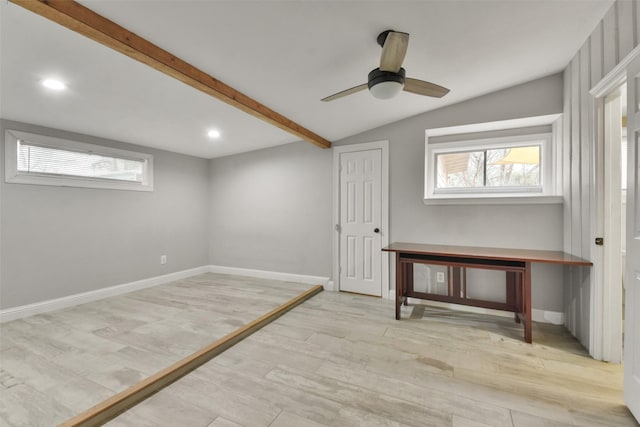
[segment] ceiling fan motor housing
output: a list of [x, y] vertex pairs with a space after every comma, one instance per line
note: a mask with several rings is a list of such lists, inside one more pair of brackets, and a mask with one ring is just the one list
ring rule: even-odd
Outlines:
[[379, 47], [383, 47], [389, 33], [394, 31], [392, 30], [385, 30], [378, 35], [376, 39], [377, 43], [381, 46]]
[[400, 68], [400, 69], [397, 73], [388, 71], [382, 71], [377, 67], [368, 74], [368, 86], [370, 90], [374, 86], [380, 83], [385, 82], [396, 82], [404, 85], [405, 81], [406, 73], [404, 68]]
[[[405, 82], [405, 77], [406, 73], [403, 67], [397, 73], [388, 71], [381, 71], [378, 67], [368, 74], [368, 87], [371, 93], [376, 97], [382, 99], [387, 99], [392, 97], [402, 90]], [[376, 85], [380, 85], [376, 89]]]

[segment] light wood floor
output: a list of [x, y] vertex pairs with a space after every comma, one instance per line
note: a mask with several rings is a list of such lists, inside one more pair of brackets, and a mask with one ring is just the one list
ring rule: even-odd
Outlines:
[[172, 283], [45, 314], [38, 315], [0, 325], [0, 426], [53, 426], [121, 391], [244, 325], [308, 289], [310, 285], [210, 274], [206, 274]]
[[[394, 321], [392, 302], [350, 294], [322, 292], [200, 368], [109, 423], [110, 426], [271, 426], [275, 427], [334, 426], [638, 426], [622, 403], [622, 366], [593, 361], [562, 327], [538, 324], [534, 325], [534, 345], [524, 344], [520, 327], [508, 319], [418, 306], [403, 308], [404, 320]], [[210, 274], [133, 294], [2, 325], [0, 419], [3, 425], [53, 425], [166, 365], [169, 358], [179, 358], [283, 302], [307, 287], [300, 285]], [[57, 337], [69, 335], [78, 342], [61, 346]], [[170, 314], [163, 316], [157, 311], [165, 306]], [[83, 313], [83, 307], [98, 307]]]

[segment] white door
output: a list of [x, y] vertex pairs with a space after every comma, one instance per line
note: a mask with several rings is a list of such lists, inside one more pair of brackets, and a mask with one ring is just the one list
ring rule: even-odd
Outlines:
[[626, 270], [625, 278], [626, 282], [625, 288], [626, 292], [625, 300], [626, 310], [625, 316], [624, 371], [624, 394], [625, 402], [638, 421], [640, 418], [640, 58], [636, 58], [629, 66], [627, 70], [627, 138], [628, 142], [627, 185]]
[[340, 195], [340, 245], [339, 290], [377, 296], [382, 296], [382, 244], [381, 233], [387, 230], [381, 230], [382, 224], [382, 149], [340, 153], [339, 189]]

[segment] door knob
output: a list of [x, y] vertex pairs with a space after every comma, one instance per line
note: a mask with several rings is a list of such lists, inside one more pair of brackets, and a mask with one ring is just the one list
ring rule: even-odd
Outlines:
[[374, 233], [379, 233], [380, 231], [380, 229], [379, 228], [375, 228], [374, 231]]

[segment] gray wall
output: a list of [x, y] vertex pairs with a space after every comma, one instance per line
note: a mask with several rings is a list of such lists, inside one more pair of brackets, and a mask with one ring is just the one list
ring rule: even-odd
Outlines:
[[[424, 186], [424, 151], [425, 129], [561, 113], [563, 104], [563, 83], [561, 73], [500, 91], [401, 121], [339, 141], [334, 145], [341, 145], [389, 139], [390, 147], [390, 241], [417, 242], [498, 247], [519, 247], [531, 249], [563, 250], [563, 208], [562, 204], [536, 205], [427, 205], [423, 204]], [[562, 267], [535, 264], [532, 272], [534, 308], [560, 312], [564, 310], [563, 302]]]
[[[0, 240], [0, 308], [8, 308], [121, 284], [208, 264], [208, 164], [207, 160], [76, 134], [8, 121], [0, 121], [1, 148], [0, 153]], [[149, 153], [154, 156], [154, 192], [145, 192], [13, 184], [4, 183], [4, 128], [25, 131]], [[168, 264], [159, 265], [160, 254], [167, 254]]]
[[[50, 129], [3, 121], [4, 127], [153, 153], [155, 165], [155, 192], [149, 193], [0, 183], [1, 258], [0, 269], [0, 307], [6, 308], [92, 290], [208, 264], [330, 277], [332, 260], [332, 152], [302, 142], [208, 161]], [[562, 76], [555, 75], [404, 120], [335, 143], [339, 145], [388, 139], [390, 143], [390, 240], [550, 249], [562, 249], [562, 205], [521, 205], [427, 206], [423, 205], [424, 131], [429, 128], [517, 118], [561, 112], [562, 106]], [[534, 308], [562, 311], [562, 273], [555, 267], [535, 266]], [[159, 264], [159, 255], [168, 254], [169, 263], [164, 267]], [[0, 172], [4, 175], [2, 158]]]
[[217, 265], [310, 275], [331, 276], [331, 208], [332, 152], [303, 142], [210, 160], [210, 264]]
[[[284, 146], [211, 160], [211, 231], [210, 260], [211, 264], [315, 275], [331, 276], [331, 257], [332, 153], [301, 142]], [[390, 140], [390, 241], [423, 242], [561, 250], [563, 245], [562, 205], [520, 205], [426, 206], [423, 202], [424, 147], [425, 129], [558, 113], [562, 112], [563, 83], [561, 73], [398, 122], [339, 141], [334, 145], [342, 145], [383, 140]], [[562, 269], [554, 266], [536, 266], [533, 271], [534, 289], [534, 308], [562, 312]]]

